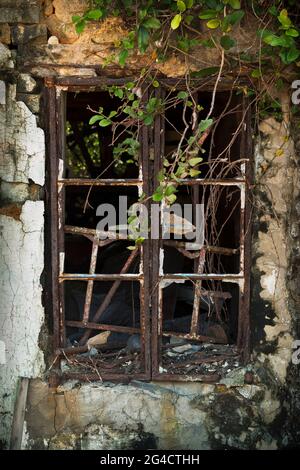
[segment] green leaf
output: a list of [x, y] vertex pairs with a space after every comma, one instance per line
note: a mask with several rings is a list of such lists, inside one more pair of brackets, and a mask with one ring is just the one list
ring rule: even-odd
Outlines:
[[236, 41], [229, 36], [227, 35], [225, 35], [221, 37], [220, 42], [221, 46], [226, 50], [228, 50], [236, 45]]
[[194, 166], [195, 166], [201, 162], [202, 160], [203, 162], [203, 159], [199, 157], [195, 158], [193, 158], [188, 161], [189, 165], [193, 167]]
[[96, 10], [91, 10], [86, 13], [85, 16], [87, 19], [92, 20], [99, 20], [103, 15], [103, 11], [99, 9], [94, 9]]
[[78, 15], [74, 15], [73, 17], [72, 15], [72, 22], [75, 23], [79, 22], [80, 21], [82, 17]]
[[256, 69], [251, 72], [251, 76], [254, 78], [260, 78], [261, 76], [261, 71], [258, 69]]
[[234, 12], [229, 15], [228, 14], [228, 19], [231, 25], [235, 25], [236, 23], [240, 22], [243, 17], [244, 17], [245, 13], [243, 10], [239, 10], [239, 11]]
[[284, 29], [289, 29], [292, 24], [292, 23], [289, 17], [288, 18], [288, 13], [286, 9], [282, 9], [278, 17], [278, 19]]
[[223, 31], [227, 31], [230, 25], [233, 26], [239, 22], [240, 22], [243, 17], [244, 17], [245, 13], [243, 10], [237, 10], [226, 16], [223, 21], [222, 24]]
[[171, 185], [170, 185], [168, 186], [167, 187], [165, 192], [165, 196], [169, 196], [177, 192], [177, 190], [175, 186]]
[[109, 119], [110, 119], [115, 116], [117, 115], [117, 111], [114, 110], [110, 112], [108, 118]]
[[240, 0], [229, 0], [229, 2], [230, 6], [234, 9], [238, 9], [237, 10], [241, 8], [241, 5]]
[[152, 84], [154, 88], [158, 88], [159, 86], [159, 82], [156, 80], [155, 79], [152, 83]]
[[192, 8], [194, 1], [192, 0], [185, 0], [186, 7], [188, 8]]
[[189, 94], [188, 93], [184, 91], [180, 91], [179, 93], [178, 91], [177, 97], [178, 99], [182, 99], [183, 100], [187, 98], [188, 98]]
[[146, 48], [147, 49], [149, 41], [149, 33], [147, 29], [145, 27], [141, 26], [140, 26], [138, 30], [138, 47], [141, 52], [145, 52]]
[[[164, 170], [160, 170], [157, 176], [157, 180], [160, 182], [162, 182], [164, 179]], [[155, 190], [157, 191], [161, 191], [162, 193], [163, 189], [162, 186], [160, 186]]]
[[215, 10], [204, 10], [203, 12], [199, 14], [199, 18], [202, 19], [212, 19], [216, 18], [217, 14], [217, 11]]
[[82, 20], [76, 23], [75, 27], [77, 34], [81, 34], [83, 31], [85, 27], [86, 22], [82, 18]]
[[121, 99], [123, 98], [124, 94], [123, 90], [120, 88], [116, 88], [114, 91], [114, 96], [115, 96]]
[[195, 72], [193, 72], [190, 74], [194, 77], [200, 78], [204, 78], [215, 74], [218, 72], [219, 72], [219, 67], [207, 67], [209, 68], [200, 69], [202, 70]]
[[140, 236], [141, 237], [138, 237], [135, 241], [136, 245], [138, 245], [142, 244], [145, 240], [145, 238]]
[[166, 197], [166, 199], [169, 205], [170, 205], [174, 204], [177, 198], [178, 197], [174, 194], [170, 194], [172, 195]]
[[178, 14], [174, 16], [171, 22], [171, 28], [174, 30], [176, 30], [179, 26], [181, 22], [182, 18], [181, 14]]
[[148, 29], [159, 29], [161, 27], [161, 23], [160, 23], [159, 19], [158, 19], [154, 17], [150, 17], [152, 18], [148, 18], [143, 22], [143, 26]]
[[143, 120], [144, 124], [148, 126], [153, 124], [153, 116], [151, 115], [146, 115], [144, 119]]
[[209, 21], [208, 20], [207, 24], [206, 24], [209, 29], [215, 29], [219, 27], [221, 23], [220, 24], [220, 20], [216, 19], [213, 19]]
[[293, 37], [297, 37], [299, 36], [299, 32], [295, 29], [293, 28], [288, 29], [285, 33], [287, 35]]
[[198, 127], [199, 131], [202, 132], [206, 131], [213, 123], [213, 119], [204, 119], [206, 120], [201, 120]]
[[162, 201], [163, 197], [163, 194], [162, 194], [155, 192], [152, 196], [152, 200], [156, 202], [158, 202]]
[[89, 124], [92, 125], [96, 122], [102, 119], [102, 116], [98, 115], [95, 115], [91, 117], [89, 121]]
[[191, 169], [190, 168], [189, 174], [191, 177], [195, 177], [199, 175], [201, 172], [199, 170]]
[[291, 47], [293, 44], [293, 39], [290, 37], [284, 36], [286, 35], [277, 36], [274, 34], [270, 34], [266, 36], [263, 39], [265, 43], [272, 46], [273, 47], [281, 46], [282, 47]]
[[112, 123], [110, 119], [105, 118], [101, 120], [100, 119], [99, 126], [102, 127], [106, 127], [110, 125], [112, 124], [110, 123]]
[[140, 104], [139, 100], [134, 100], [132, 103], [132, 108], [134, 109], [138, 109]]
[[272, 5], [268, 10], [268, 12], [272, 15], [277, 17], [279, 14], [279, 13], [276, 7], [274, 6], [276, 5]]
[[129, 245], [131, 246], [127, 246], [127, 249], [131, 251], [133, 251], [137, 248], [136, 247], [135, 245]]
[[119, 57], [119, 64], [123, 67], [125, 66], [126, 60], [128, 56], [128, 50], [124, 49], [120, 52]]
[[177, 7], [180, 12], [184, 12], [186, 10], [186, 6], [184, 2], [185, 1], [179, 0], [177, 0]]
[[133, 89], [135, 85], [134, 82], [127, 82], [125, 85], [126, 89], [131, 90]]
[[129, 225], [135, 220], [137, 219], [137, 215], [133, 215], [129, 217], [128, 216], [127, 222]]
[[298, 59], [299, 55], [300, 55], [300, 51], [298, 49], [294, 48], [288, 51], [287, 58], [288, 63], [291, 63]]

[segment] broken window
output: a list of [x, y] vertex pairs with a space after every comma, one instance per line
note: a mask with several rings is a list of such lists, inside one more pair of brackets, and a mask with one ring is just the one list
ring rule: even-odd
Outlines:
[[[180, 211], [187, 203], [192, 209], [192, 226], [195, 221], [197, 204], [203, 207], [203, 244], [198, 244], [186, 234], [179, 240], [174, 222], [169, 237], [164, 237], [164, 217], [160, 216], [156, 236], [147, 238], [140, 244], [133, 246], [128, 236], [103, 226], [101, 230], [110, 232], [105, 240], [99, 237], [98, 222], [104, 215], [106, 204], [115, 207], [114, 228], [121, 228], [127, 221], [127, 208], [143, 198], [149, 214], [153, 214], [150, 206], [156, 204], [150, 199], [157, 186], [157, 177], [163, 164], [167, 165], [183, 134], [187, 123], [194, 119], [190, 111], [185, 109], [185, 103], [174, 100], [183, 84], [166, 80], [161, 82], [159, 88], [144, 87], [143, 97], [146, 103], [151, 97], [170, 100], [163, 114], [156, 114], [152, 125], [131, 125], [120, 115], [118, 140], [113, 126], [100, 127], [98, 122], [89, 124], [93, 111], [102, 108], [108, 114], [119, 106], [117, 97], [112, 95], [106, 87], [112, 84], [125, 84], [126, 80], [62, 79], [48, 83], [47, 100], [49, 112], [49, 164], [48, 223], [51, 228], [51, 299], [56, 358], [65, 376], [89, 380], [121, 380], [140, 379], [217, 381], [225, 364], [231, 368], [247, 358], [249, 351], [249, 267], [245, 260], [249, 258], [249, 208], [247, 186], [249, 175], [249, 108], [244, 99], [234, 92], [217, 92], [213, 113], [215, 125], [203, 144], [200, 174], [195, 177], [177, 178], [177, 205]], [[212, 91], [202, 91], [200, 84], [192, 95], [199, 108], [197, 119], [204, 119], [212, 99]], [[185, 221], [183, 210], [178, 217]], [[122, 206], [122, 198], [126, 197], [126, 206]], [[101, 203], [102, 212], [97, 209]]]

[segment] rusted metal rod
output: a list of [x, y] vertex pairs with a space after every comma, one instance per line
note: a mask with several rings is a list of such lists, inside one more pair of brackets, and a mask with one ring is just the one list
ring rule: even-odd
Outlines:
[[58, 182], [59, 185], [72, 186], [128, 186], [138, 186], [142, 185], [143, 181], [142, 180], [134, 179], [92, 179], [73, 178], [69, 179], [59, 179]]
[[108, 331], [113, 331], [117, 332], [133, 334], [136, 333], [140, 333], [140, 329], [138, 328], [122, 326], [106, 324], [102, 324], [91, 322], [84, 323], [79, 321], [74, 321], [68, 320], [70, 321], [66, 321], [66, 325], [68, 326], [87, 329], [86, 328], [93, 330]]
[[117, 280], [124, 281], [138, 281], [144, 278], [142, 274], [121, 274], [123, 273], [115, 274], [91, 274], [69, 273], [64, 273], [59, 276], [59, 282], [68, 281], [86, 281], [90, 280], [99, 281], [113, 281]]
[[[83, 318], [83, 322], [86, 323], [89, 321], [90, 308], [92, 297], [94, 282], [93, 280], [89, 280], [87, 284], [86, 296], [85, 300]], [[97, 260], [98, 250], [99, 247], [97, 243], [93, 242], [91, 257], [90, 268], [89, 273], [91, 274], [95, 274]]]
[[172, 336], [192, 341], [197, 341], [206, 343], [227, 344], [223, 339], [221, 339], [209, 336], [201, 335], [193, 335], [189, 333], [185, 334], [185, 333], [176, 332], [168, 331], [163, 331], [162, 335], [165, 336]]
[[[121, 280], [116, 280], [111, 288], [108, 292], [104, 300], [96, 312], [92, 319], [94, 323], [97, 323], [103, 313], [109, 305], [115, 293], [120, 285]], [[123, 267], [120, 274], [125, 274], [129, 269], [139, 250], [137, 247], [135, 250], [133, 250]], [[89, 337], [93, 329], [88, 329], [84, 334], [79, 343], [81, 345], [85, 344]]]
[[[191, 258], [191, 259], [199, 257], [199, 250], [196, 251], [192, 250], [187, 250], [183, 248], [187, 245], [186, 244], [185, 242], [180, 242], [175, 240], [165, 241], [164, 239], [164, 245], [174, 247], [185, 256]], [[203, 248], [205, 248], [206, 252], [207, 252], [229, 256], [233, 255], [239, 252], [239, 248], [235, 249], [227, 248], [223, 247], [213, 246], [204, 245]]]
[[[88, 352], [88, 346], [86, 345], [84, 346], [77, 346], [65, 348], [60, 348], [55, 351], [55, 355], [58, 356], [65, 356], [69, 357], [69, 356], [81, 354], [87, 352]], [[103, 351], [104, 352], [110, 350], [119, 350], [123, 348], [124, 348], [124, 343], [117, 342], [115, 343], [108, 343], [100, 345], [97, 345], [96, 349], [101, 352]], [[111, 354], [110, 353], [106, 353], [106, 357]], [[114, 355], [119, 351], [117, 351], [113, 353]]]
[[[82, 235], [87, 235], [92, 236], [98, 239], [103, 236], [103, 239], [124, 240], [128, 240], [127, 236], [121, 233], [118, 233], [110, 231], [105, 231], [93, 229], [91, 229], [83, 227], [72, 226], [66, 225], [64, 228], [65, 233], [70, 233]], [[107, 240], [102, 240], [105, 241]]]
[[[198, 333], [199, 325], [200, 303], [201, 291], [202, 282], [203, 281], [199, 280], [195, 282], [194, 297], [193, 310], [192, 314], [190, 334], [192, 335], [196, 335]], [[205, 249], [201, 249], [199, 257], [197, 273], [202, 274], [204, 269], [205, 257]]]

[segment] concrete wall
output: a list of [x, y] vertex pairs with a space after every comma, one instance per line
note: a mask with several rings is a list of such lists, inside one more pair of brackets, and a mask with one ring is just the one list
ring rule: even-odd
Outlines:
[[[279, 98], [284, 102], [286, 111], [284, 122], [280, 124], [272, 118], [266, 119], [255, 136], [255, 176], [253, 213], [254, 221], [252, 272], [251, 319], [253, 351], [250, 365], [231, 372], [222, 384], [166, 384], [133, 382], [129, 385], [65, 383], [56, 389], [49, 388], [46, 376], [48, 364], [46, 350], [50, 343], [42, 300], [42, 275], [44, 267], [44, 195], [45, 139], [40, 124], [40, 77], [58, 74], [92, 76], [96, 74], [93, 64], [97, 66], [112, 49], [111, 43], [104, 43], [110, 27], [116, 34], [123, 35], [124, 25], [110, 23], [97, 29], [98, 45], [90, 40], [96, 26], [91, 25], [83, 37], [77, 37], [69, 17], [84, 7], [85, 1], [67, 2], [59, 0], [41, 2], [4, 0], [0, 7], [0, 138], [1, 152], [0, 181], [1, 185], [0, 232], [1, 255], [0, 288], [0, 362], [1, 438], [4, 446], [8, 446], [13, 409], [19, 377], [30, 377], [23, 446], [27, 448], [80, 448], [84, 449], [135, 448], [205, 449], [214, 448], [275, 448], [299, 443], [299, 366], [291, 364], [293, 342], [298, 336], [299, 284], [299, 219], [300, 211], [299, 156], [300, 146], [294, 123], [289, 120], [289, 88]], [[170, 74], [178, 69], [178, 58], [173, 57], [163, 69]], [[132, 73], [142, 61], [133, 57], [128, 70], [114, 73]], [[246, 371], [251, 372], [251, 384], [244, 383]], [[75, 68], [70, 59], [85, 68]], [[218, 58], [207, 57], [207, 63]]]

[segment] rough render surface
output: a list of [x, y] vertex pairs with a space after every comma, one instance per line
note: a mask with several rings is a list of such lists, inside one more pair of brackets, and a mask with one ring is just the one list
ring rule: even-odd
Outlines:
[[19, 377], [38, 377], [43, 370], [44, 364], [43, 354], [38, 343], [41, 327], [44, 321], [44, 312], [41, 302], [42, 289], [40, 279], [44, 266], [44, 202], [28, 200], [28, 186], [33, 183], [40, 185], [44, 185], [44, 165], [45, 157], [44, 132], [36, 125], [36, 118], [22, 102], [16, 102], [14, 98], [15, 86], [7, 86], [5, 104], [0, 105], [0, 128], [1, 162], [0, 170], [2, 207], [0, 213], [0, 263], [1, 267], [0, 282], [0, 311], [1, 373], [0, 377], [1, 413], [0, 439], [6, 441], [10, 430], [16, 390]]
[[[64, 446], [71, 448], [121, 449], [129, 448], [190, 449], [208, 449], [216, 447], [265, 448], [277, 447], [277, 442], [267, 430], [267, 425], [273, 422], [280, 408], [280, 403], [272, 399], [265, 386], [247, 385], [229, 388], [219, 385], [191, 384], [185, 385], [144, 383], [134, 382], [130, 386], [107, 384], [82, 385], [72, 382], [53, 391], [43, 382], [36, 380], [31, 383], [28, 402], [27, 439], [27, 446], [56, 449]], [[261, 398], [266, 395], [266, 400], [262, 406]], [[129, 438], [124, 440], [126, 433]]]
[[[260, 129], [262, 137], [261, 150], [261, 161], [258, 169], [257, 178], [259, 187], [266, 186], [268, 193], [269, 209], [260, 218], [260, 222], [269, 228], [265, 231], [259, 231], [255, 246], [255, 252], [257, 256], [256, 265], [261, 273], [260, 281], [261, 287], [260, 297], [267, 304], [271, 304], [275, 314], [272, 325], [266, 325], [264, 329], [266, 342], [278, 339], [277, 354], [269, 357], [274, 373], [280, 381], [284, 382], [291, 356], [293, 338], [291, 334], [291, 324], [292, 320], [288, 305], [289, 292], [286, 283], [288, 264], [289, 239], [286, 233], [286, 224], [294, 189], [297, 184], [297, 175], [291, 164], [295, 151], [293, 143], [288, 137], [288, 129], [284, 122], [280, 124], [273, 118], [269, 118], [260, 124]], [[262, 353], [259, 357], [260, 361], [267, 358]]]
[[[118, 20], [109, 20], [101, 27], [91, 23], [82, 36], [78, 37], [70, 20], [71, 15], [84, 10], [86, 1], [67, 2], [63, 0], [29, 1], [6, 0], [5, 8], [1, 8], [0, 24], [1, 28], [0, 59], [1, 68], [11, 72], [16, 63], [16, 52], [9, 49], [10, 40], [22, 43], [22, 54], [17, 57], [21, 70], [13, 69], [17, 76], [7, 84], [0, 81], [1, 206], [0, 213], [1, 274], [0, 289], [0, 351], [1, 439], [8, 444], [18, 377], [32, 377], [28, 398], [23, 446], [30, 448], [65, 449], [154, 448], [246, 448], [273, 449], [299, 442], [299, 413], [300, 403], [297, 366], [291, 365], [292, 341], [296, 339], [295, 320], [298, 309], [295, 259], [300, 259], [299, 238], [299, 221], [300, 207], [298, 166], [300, 149], [299, 139], [290, 137], [290, 128], [271, 119], [262, 123], [256, 139], [253, 256], [253, 286], [251, 313], [254, 347], [251, 365], [224, 379], [220, 385], [188, 384], [148, 384], [134, 383], [127, 385], [66, 383], [55, 389], [49, 388], [45, 376], [46, 369], [39, 339], [48, 342], [43, 333], [44, 313], [41, 301], [41, 275], [44, 267], [43, 218], [44, 204], [39, 195], [44, 182], [44, 131], [38, 127], [36, 117], [25, 104], [36, 103], [32, 108], [37, 113], [38, 106], [35, 77], [55, 74], [74, 75], [96, 75], [93, 65], [100, 65], [114, 49], [114, 42], [123, 36], [126, 27]], [[166, 74], [184, 74], [185, 66], [175, 55], [165, 64], [156, 67]], [[129, 73], [144, 65], [146, 58], [132, 57], [128, 70], [118, 70], [117, 74]], [[201, 62], [190, 66], [198, 69], [216, 63], [220, 58], [201, 54]], [[246, 36], [239, 30], [238, 45], [254, 45], [251, 29]], [[252, 385], [244, 384], [244, 372], [250, 369], [255, 379]], [[45, 43], [45, 28], [39, 24], [48, 26], [50, 40]], [[32, 76], [21, 67], [30, 63]], [[79, 69], [69, 64], [76, 56], [76, 64], [84, 67]], [[14, 28], [13, 22], [26, 25]]]

